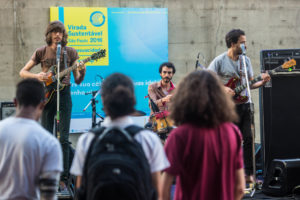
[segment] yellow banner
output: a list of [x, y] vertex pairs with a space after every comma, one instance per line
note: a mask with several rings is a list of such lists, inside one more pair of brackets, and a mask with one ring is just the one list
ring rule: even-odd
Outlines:
[[62, 21], [65, 25], [68, 36], [68, 46], [75, 48], [79, 55], [81, 61], [102, 49], [106, 49], [106, 56], [96, 61], [92, 61], [86, 64], [92, 66], [108, 66], [109, 64], [108, 32], [107, 17], [107, 8], [99, 7], [92, 8], [72, 7], [50, 7], [50, 21], [58, 20]]

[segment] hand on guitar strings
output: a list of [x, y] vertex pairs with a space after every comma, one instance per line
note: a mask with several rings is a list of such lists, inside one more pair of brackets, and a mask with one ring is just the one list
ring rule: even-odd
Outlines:
[[79, 70], [78, 70], [80, 74], [85, 74], [86, 70], [86, 67], [83, 61], [78, 62], [80, 63], [77, 62], [77, 65]]
[[70, 85], [70, 75], [66, 75], [62, 80], [61, 83], [65, 85]]
[[233, 96], [235, 95], [234, 89], [233, 91], [230, 87], [224, 86], [225, 92], [230, 95]]
[[37, 74], [37, 79], [42, 82], [44, 82], [48, 80], [48, 78], [47, 73], [43, 72], [41, 72]]

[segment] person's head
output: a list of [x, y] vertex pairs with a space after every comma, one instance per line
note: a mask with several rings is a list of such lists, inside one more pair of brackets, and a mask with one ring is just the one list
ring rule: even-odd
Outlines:
[[164, 83], [169, 83], [172, 79], [172, 78], [176, 71], [175, 66], [174, 67], [173, 63], [169, 62], [165, 62], [161, 64], [159, 68], [159, 72], [162, 80]]
[[177, 88], [174, 96], [173, 96], [170, 110], [171, 114], [170, 114], [176, 125], [180, 125], [184, 123], [191, 123], [199, 126], [208, 127], [215, 127], [224, 122], [235, 121], [237, 120], [237, 115], [235, 111], [235, 106], [233, 101], [229, 95], [225, 91], [223, 86], [221, 82], [214, 73], [206, 70], [199, 71], [195, 71], [189, 74], [182, 80]]
[[239, 29], [233, 29], [227, 33], [225, 38], [226, 44], [228, 48], [232, 48], [235, 52], [235, 53], [239, 55], [242, 54], [242, 50], [240, 46], [242, 44], [244, 44], [246, 49], [246, 39], [245, 32], [243, 30]]
[[133, 84], [130, 78], [123, 74], [119, 73], [114, 73], [107, 77], [103, 82], [101, 86], [101, 97], [103, 105], [103, 108], [106, 114], [112, 119], [128, 115], [134, 112], [135, 110], [134, 108], [136, 101], [135, 102], [134, 88]]
[[52, 21], [48, 26], [46, 30], [45, 35], [46, 39], [45, 39], [47, 44], [50, 46], [52, 43], [56, 43], [61, 42], [62, 47], [67, 45], [67, 41], [68, 35], [66, 32], [65, 27], [63, 23], [59, 21]]
[[45, 98], [44, 87], [42, 83], [36, 79], [30, 78], [20, 81], [17, 85], [16, 92], [15, 103], [18, 109], [22, 109], [31, 107], [34, 108], [39, 111], [37, 114], [37, 118], [39, 117], [44, 107], [44, 100]]

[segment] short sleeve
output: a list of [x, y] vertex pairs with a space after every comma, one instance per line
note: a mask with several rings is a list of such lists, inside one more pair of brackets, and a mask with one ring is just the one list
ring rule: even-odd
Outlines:
[[57, 139], [55, 138], [51, 138], [51, 139], [47, 144], [45, 154], [43, 158], [42, 173], [52, 171], [57, 171], [61, 172], [63, 168], [62, 156], [62, 152], [61, 147]]
[[94, 136], [92, 133], [86, 133], [82, 135], [81, 135], [78, 140], [75, 153], [71, 167], [70, 172], [72, 174], [76, 176], [82, 176], [83, 169], [86, 156], [89, 146]]
[[211, 71], [215, 71], [213, 72], [218, 73], [219, 69], [218, 71], [218, 63], [217, 59], [214, 59], [210, 64], [207, 69]]
[[40, 48], [36, 49], [36, 50], [31, 57], [31, 60], [34, 61], [35, 64], [37, 64], [41, 63], [42, 58], [44, 53], [45, 53], [46, 47], [44, 47]]

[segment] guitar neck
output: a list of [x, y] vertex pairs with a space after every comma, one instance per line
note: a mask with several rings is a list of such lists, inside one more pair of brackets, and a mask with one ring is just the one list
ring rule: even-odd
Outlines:
[[[60, 79], [67, 75], [68, 74], [72, 71], [81, 66], [81, 65], [74, 64], [73, 66], [69, 67], [68, 68], [64, 70], [59, 73], [59, 77]], [[92, 57], [89, 57], [87, 58], [82, 61], [83, 63], [84, 64], [92, 59], [90, 58]], [[58, 77], [58, 74], [56, 74], [55, 77], [56, 81]]]
[[[236, 94], [238, 94], [243, 91], [243, 90], [247, 88], [247, 84], [242, 84], [244, 85], [241, 85], [235, 88], [234, 90]], [[249, 82], [249, 86], [250, 86], [256, 83], [257, 82], [262, 80], [261, 74], [260, 76], [259, 76], [254, 79], [250, 81]]]
[[[243, 85], [236, 87], [234, 91], [235, 91], [236, 94], [238, 94], [243, 91], [243, 90], [247, 88], [247, 84], [243, 84]], [[249, 84], [250, 86], [256, 83], [257, 82], [262, 80], [262, 78], [260, 74], [259, 76], [254, 79], [250, 81], [249, 80]], [[279, 66], [272, 70], [269, 70], [268, 73], [270, 76], [274, 74], [278, 69], [282, 68], [282, 64], [281, 66]]]

